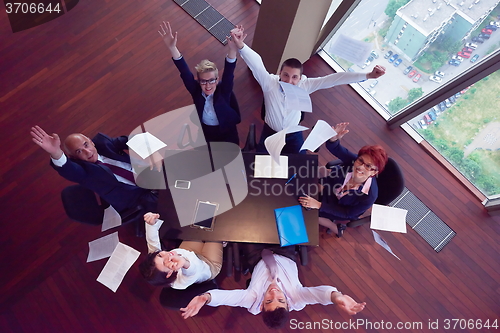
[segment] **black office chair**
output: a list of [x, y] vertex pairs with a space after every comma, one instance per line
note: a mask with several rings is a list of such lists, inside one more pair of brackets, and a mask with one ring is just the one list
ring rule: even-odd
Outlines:
[[183, 290], [181, 290], [170, 288], [163, 288], [159, 296], [161, 305], [166, 308], [179, 311], [180, 308], [185, 308], [194, 297], [213, 289], [219, 289], [215, 279], [200, 283], [196, 283]]
[[[383, 171], [377, 176], [378, 194], [375, 204], [384, 205], [388, 205], [402, 193], [405, 187], [404, 177], [401, 169], [396, 161], [390, 157]], [[370, 216], [363, 216], [363, 217], [352, 220], [345, 225], [348, 227], [356, 227], [370, 222]], [[343, 165], [341, 160], [335, 160], [325, 164], [329, 170], [335, 166]]]
[[[98, 202], [96, 194], [92, 191], [78, 184], [66, 187], [61, 193], [61, 197], [64, 209], [68, 217], [73, 220], [81, 223], [93, 225], [101, 225], [103, 220], [104, 210], [111, 205], [101, 198], [101, 203]], [[120, 213], [122, 220], [122, 225], [131, 223], [135, 223], [137, 236], [141, 238], [144, 234], [144, 221], [143, 216], [145, 213], [141, 206], [136, 206], [138, 207]]]
[[251, 123], [249, 127], [249, 130], [244, 148], [241, 150], [247, 152], [254, 151], [256, 148], [257, 144], [256, 139], [256, 135], [255, 124], [253, 123]]

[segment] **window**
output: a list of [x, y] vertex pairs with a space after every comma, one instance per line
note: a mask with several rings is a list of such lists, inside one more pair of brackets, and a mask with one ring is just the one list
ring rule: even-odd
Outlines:
[[[469, 10], [456, 4], [436, 0], [431, 3], [423, 0], [390, 0], [384, 4], [378, 0], [362, 0], [345, 21], [325, 43], [323, 49], [333, 61], [336, 70], [367, 72], [378, 64], [386, 67], [386, 75], [379, 78], [377, 95], [370, 95], [370, 81], [357, 84], [355, 88], [388, 122], [389, 126], [402, 125], [416, 140], [425, 140], [445, 158], [487, 197], [492, 198], [500, 194], [500, 117], [497, 106], [500, 101], [500, 73], [495, 73], [500, 67], [500, 7], [493, 1], [474, 2]], [[378, 59], [372, 59], [366, 67], [358, 66], [336, 56], [331, 46], [340, 33], [371, 44], [374, 51], [381, 55]]]

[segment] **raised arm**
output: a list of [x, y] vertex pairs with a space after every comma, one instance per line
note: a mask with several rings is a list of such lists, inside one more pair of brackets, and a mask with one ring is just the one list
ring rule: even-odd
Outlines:
[[158, 31], [171, 53], [172, 57], [172, 58], [177, 59], [181, 57], [181, 52], [177, 49], [176, 45], [177, 41], [177, 32], [173, 33], [169, 22], [162, 21], [164, 22], [160, 26], [160, 30], [158, 30]]
[[243, 41], [246, 36], [245, 34], [243, 37], [243, 30], [242, 26], [236, 26], [235, 28], [231, 30], [230, 35], [231, 36], [226, 36], [227, 44], [229, 48], [228, 55], [226, 56], [230, 59], [236, 59], [239, 48], [237, 44], [235, 42], [234, 38], [230, 37], [234, 34], [234, 35], [238, 35], [239, 39], [238, 43], [239, 42], [243, 43]]
[[50, 154], [51, 157], [56, 160], [60, 159], [63, 154], [63, 150], [61, 148], [61, 142], [59, 136], [55, 133], [49, 135], [40, 127], [37, 125], [32, 127], [30, 133], [32, 137], [33, 142]]
[[385, 67], [378, 65], [376, 65], [371, 72], [366, 74], [367, 79], [375, 79], [385, 74]]

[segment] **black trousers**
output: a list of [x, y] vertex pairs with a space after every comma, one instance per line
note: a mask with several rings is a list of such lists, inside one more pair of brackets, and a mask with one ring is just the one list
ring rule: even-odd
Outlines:
[[207, 142], [232, 142], [239, 146], [239, 138], [237, 129], [236, 125], [232, 127], [226, 131], [222, 132], [220, 126], [212, 126], [206, 125], [202, 123], [202, 127], [205, 138]]

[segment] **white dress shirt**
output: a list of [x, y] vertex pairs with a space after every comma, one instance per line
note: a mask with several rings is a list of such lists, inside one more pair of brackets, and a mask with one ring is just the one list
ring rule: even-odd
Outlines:
[[[299, 311], [309, 304], [320, 304], [324, 305], [333, 304], [331, 300], [331, 293], [337, 291], [336, 287], [329, 286], [303, 287], [298, 277], [298, 271], [296, 263], [288, 258], [280, 255], [274, 254], [278, 268], [278, 285], [285, 295], [287, 300], [289, 310]], [[263, 301], [265, 292], [272, 281], [269, 270], [263, 260], [260, 260], [254, 269], [249, 287], [244, 290], [221, 290], [217, 289], [209, 291], [211, 299], [208, 305], [216, 307], [222, 305], [247, 308], [249, 312], [255, 315], [261, 312], [261, 305]]]
[[[174, 251], [190, 261], [189, 269], [181, 268], [177, 273], [176, 281], [170, 286], [175, 289], [185, 289], [195, 283], [200, 283], [209, 280], [211, 276], [210, 268], [207, 263], [201, 260], [194, 252], [179, 248], [170, 251]], [[164, 221], [159, 220], [153, 225], [145, 223], [146, 238], [148, 249], [148, 253], [152, 253], [156, 251], [161, 251], [161, 247], [159, 235], [159, 230]]]
[[[285, 96], [281, 88], [278, 75], [268, 73], [259, 54], [246, 45], [240, 51], [241, 56], [244, 60], [252, 72], [255, 78], [262, 88], [263, 92], [266, 111], [265, 121], [274, 131], [279, 131], [288, 127], [298, 125], [301, 117], [301, 110], [285, 110]], [[303, 89], [309, 94], [321, 89], [329, 88], [338, 85], [358, 82], [366, 80], [366, 73], [355, 73], [348, 72], [344, 73], [334, 73], [326, 76], [315, 78], [308, 78], [303, 74], [297, 86]]]

